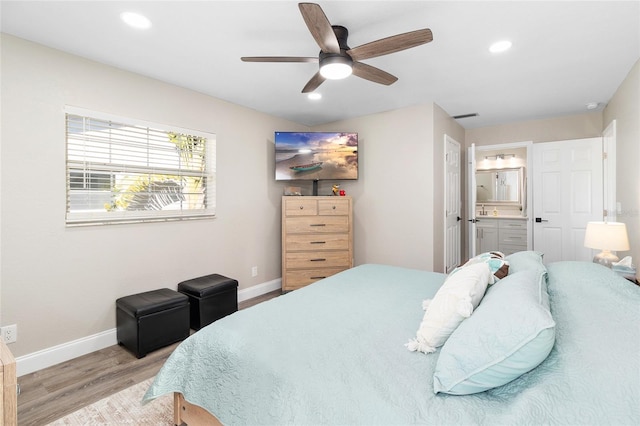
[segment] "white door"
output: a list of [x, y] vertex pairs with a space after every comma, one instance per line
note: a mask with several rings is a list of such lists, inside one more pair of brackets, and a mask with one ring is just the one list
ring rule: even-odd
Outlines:
[[468, 148], [467, 177], [467, 181], [468, 203], [467, 207], [468, 213], [468, 258], [470, 259], [476, 256], [476, 240], [477, 236], [476, 221], [476, 198], [477, 194], [476, 187], [476, 170], [475, 147], [475, 143], [472, 143], [471, 147]]
[[461, 206], [462, 204], [460, 184], [461, 175], [460, 144], [445, 134], [445, 235], [444, 239], [445, 243], [445, 251], [444, 255], [445, 263], [445, 273], [448, 273], [461, 263]]
[[602, 138], [592, 138], [575, 140], [533, 144], [533, 150], [533, 186], [534, 232], [533, 249], [544, 253], [544, 263], [566, 260], [592, 260], [591, 250], [584, 247], [584, 235], [587, 222], [603, 220], [603, 185]]

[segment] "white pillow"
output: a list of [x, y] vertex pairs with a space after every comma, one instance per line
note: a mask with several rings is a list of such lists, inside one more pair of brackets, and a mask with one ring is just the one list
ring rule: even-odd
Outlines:
[[480, 302], [492, 277], [490, 267], [485, 263], [478, 263], [459, 269], [456, 273], [449, 276], [431, 301], [422, 305], [427, 308], [417, 333], [417, 337], [406, 344], [407, 348], [412, 351], [419, 351], [425, 353], [431, 353], [444, 344], [448, 338], [463, 320], [469, 317]]

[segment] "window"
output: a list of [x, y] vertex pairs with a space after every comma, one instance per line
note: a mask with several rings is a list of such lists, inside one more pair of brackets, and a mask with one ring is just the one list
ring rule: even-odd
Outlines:
[[215, 217], [215, 135], [198, 131], [175, 128], [71, 108], [66, 109], [67, 177], [66, 225], [102, 224]]

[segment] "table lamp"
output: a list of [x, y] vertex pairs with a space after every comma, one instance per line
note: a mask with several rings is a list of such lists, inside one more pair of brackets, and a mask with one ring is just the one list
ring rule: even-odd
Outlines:
[[585, 233], [584, 246], [589, 248], [603, 250], [593, 258], [593, 262], [601, 264], [607, 267], [611, 268], [613, 262], [618, 262], [619, 258], [610, 251], [624, 251], [630, 249], [625, 223], [613, 222], [588, 222]]

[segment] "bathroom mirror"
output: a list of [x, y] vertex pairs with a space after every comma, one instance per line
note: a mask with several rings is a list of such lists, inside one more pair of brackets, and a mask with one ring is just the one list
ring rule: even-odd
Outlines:
[[477, 204], [487, 203], [516, 204], [521, 204], [522, 196], [521, 198], [523, 183], [523, 168], [507, 168], [503, 169], [498, 169], [476, 170], [476, 200]]

